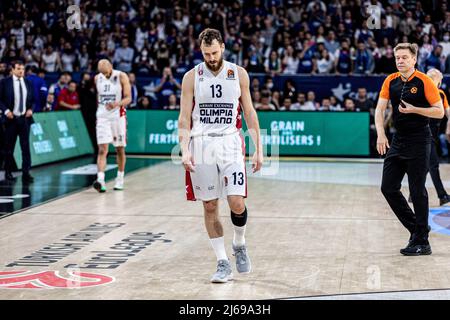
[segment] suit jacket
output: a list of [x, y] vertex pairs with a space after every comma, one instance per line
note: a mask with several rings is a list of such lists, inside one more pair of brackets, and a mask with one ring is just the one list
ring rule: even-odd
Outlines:
[[[13, 76], [8, 76], [10, 77], [5, 78], [0, 81], [0, 108], [2, 111], [2, 116], [3, 120], [6, 116], [5, 113], [8, 108], [12, 113], [14, 109], [14, 97]], [[33, 86], [30, 80], [24, 78], [24, 80], [27, 90], [26, 103], [25, 101], [26, 110], [33, 109], [34, 97], [33, 90]]]

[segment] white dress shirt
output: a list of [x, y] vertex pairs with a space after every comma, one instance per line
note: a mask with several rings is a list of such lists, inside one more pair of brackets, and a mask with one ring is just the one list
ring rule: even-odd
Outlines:
[[[13, 114], [16, 116], [21, 116], [25, 114], [26, 112], [26, 105], [27, 89], [25, 84], [25, 80], [23, 77], [19, 79], [19, 78], [14, 75], [13, 76], [14, 100], [14, 105]], [[19, 83], [20, 83], [22, 87], [23, 99], [23, 110], [21, 114], [19, 111], [20, 93], [19, 88]], [[8, 114], [11, 110], [7, 109], [5, 114]]]

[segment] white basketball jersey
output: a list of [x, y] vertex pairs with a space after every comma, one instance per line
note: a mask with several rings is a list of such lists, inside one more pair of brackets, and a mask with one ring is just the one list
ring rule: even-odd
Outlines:
[[241, 127], [241, 109], [239, 101], [241, 94], [237, 65], [223, 60], [223, 67], [220, 73], [216, 76], [207, 68], [204, 62], [195, 67], [194, 106], [192, 114], [192, 126], [191, 135], [196, 136], [212, 134], [230, 134], [238, 131]]
[[122, 87], [121, 83], [120, 78], [121, 71], [117, 70], [113, 70], [111, 75], [108, 79], [101, 73], [99, 73], [97, 79], [96, 84], [98, 104], [97, 111], [97, 117], [118, 117], [124, 113], [125, 107], [116, 108], [112, 110], [106, 110], [106, 104], [114, 102], [120, 102], [122, 98]]

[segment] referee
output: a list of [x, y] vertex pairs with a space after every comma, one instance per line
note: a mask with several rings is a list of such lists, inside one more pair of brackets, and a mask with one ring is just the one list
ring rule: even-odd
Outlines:
[[[409, 43], [400, 43], [393, 49], [398, 72], [389, 75], [383, 83], [375, 113], [375, 121], [377, 133], [377, 151], [382, 155], [386, 154], [384, 162], [381, 190], [388, 203], [402, 224], [411, 234], [407, 246], [399, 251], [404, 255], [428, 255], [432, 253], [428, 238], [429, 229], [428, 222], [428, 195], [425, 186], [426, 176], [429, 169], [432, 136], [429, 124], [429, 118], [441, 119], [444, 115], [444, 109], [438, 89], [429, 77], [415, 69], [417, 59], [418, 45]], [[389, 99], [393, 108], [393, 123], [396, 131], [390, 146], [383, 127], [384, 115]], [[402, 179], [407, 173], [410, 192], [414, 208], [414, 213], [400, 190]]]

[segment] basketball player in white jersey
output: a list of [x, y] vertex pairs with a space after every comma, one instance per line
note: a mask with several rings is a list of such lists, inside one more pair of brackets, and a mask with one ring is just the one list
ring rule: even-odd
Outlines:
[[97, 179], [92, 186], [99, 192], [106, 192], [105, 177], [105, 172], [107, 161], [108, 147], [111, 142], [116, 148], [118, 169], [114, 190], [122, 190], [124, 182], [124, 173], [126, 158], [125, 152], [126, 142], [126, 127], [127, 123], [126, 116], [126, 106], [131, 103], [131, 88], [129, 79], [126, 73], [113, 69], [112, 65], [107, 59], [101, 59], [98, 64], [98, 69], [99, 73], [95, 77], [98, 104], [96, 116], [96, 134], [98, 146], [97, 168], [98, 170]]
[[234, 228], [234, 234], [232, 246], [236, 260], [236, 268], [239, 273], [250, 273], [251, 264], [244, 238], [247, 218], [247, 210], [244, 199], [247, 195], [247, 183], [245, 165], [245, 143], [240, 131], [242, 122], [241, 110], [243, 110], [247, 125], [256, 147], [252, 162], [253, 172], [260, 170], [263, 162], [263, 156], [258, 118], [252, 103], [249, 88], [249, 76], [243, 68], [223, 60], [224, 45], [220, 32], [213, 29], [206, 29], [200, 34], [199, 39], [204, 61], [185, 74], [182, 83], [181, 107], [179, 119], [179, 134], [182, 157], [182, 162], [186, 170], [186, 191], [188, 200], [203, 200], [205, 224], [210, 240], [218, 261], [217, 270], [211, 278], [211, 282], [222, 283], [232, 280], [233, 274], [225, 249], [222, 225], [218, 213], [218, 199], [226, 197], [231, 211], [231, 218]]

